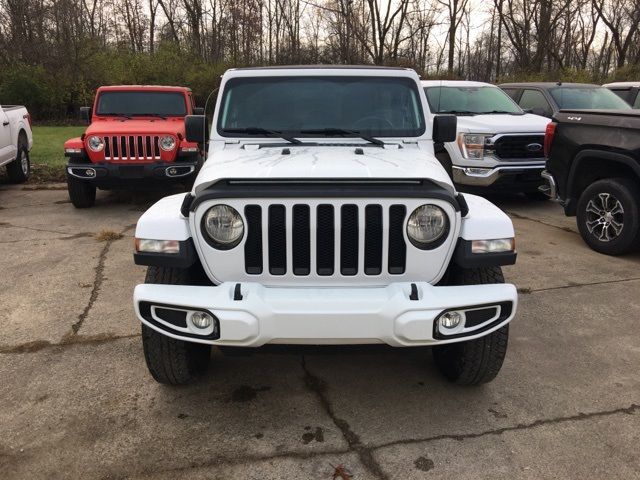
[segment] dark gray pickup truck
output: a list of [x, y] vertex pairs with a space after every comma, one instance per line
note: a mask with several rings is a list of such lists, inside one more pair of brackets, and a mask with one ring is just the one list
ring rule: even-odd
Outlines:
[[562, 204], [567, 216], [577, 216], [577, 224], [584, 241], [593, 249], [604, 254], [615, 255], [624, 254], [640, 247], [640, 112], [636, 110], [562, 110], [554, 115], [552, 122], [547, 126], [544, 145], [547, 158], [546, 169], [542, 174], [547, 182], [546, 192]]

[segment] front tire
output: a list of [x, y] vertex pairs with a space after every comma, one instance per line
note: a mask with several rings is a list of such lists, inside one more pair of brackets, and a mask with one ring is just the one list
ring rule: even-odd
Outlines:
[[[440, 372], [451, 382], [460, 385], [478, 385], [492, 381], [497, 375], [503, 364], [507, 349], [509, 326], [506, 325], [495, 331], [478, 339], [432, 347], [433, 357], [436, 365]], [[504, 278], [500, 267], [488, 267], [472, 269], [454, 269], [449, 278], [448, 285], [472, 285], [504, 283]]]
[[[145, 359], [148, 369], [154, 379], [159, 383], [173, 385], [179, 385], [188, 383], [207, 370], [211, 355], [211, 345], [200, 344], [173, 339], [162, 334], [142, 323], [142, 340]], [[186, 269], [150, 266], [147, 271], [145, 283], [181, 285], [197, 285], [200, 280], [191, 270]]]
[[88, 181], [79, 179], [67, 173], [67, 181], [69, 197], [75, 208], [87, 208], [91, 207], [95, 204], [96, 192], [96, 187]]
[[598, 252], [609, 255], [619, 255], [627, 253], [637, 247], [640, 236], [640, 189], [637, 184], [626, 178], [614, 178], [596, 181], [584, 190], [578, 201], [577, 210], [577, 225], [583, 239], [589, 247]]
[[18, 147], [17, 158], [7, 165], [7, 174], [11, 183], [22, 183], [26, 182], [31, 172], [31, 168], [28, 149], [23, 138], [21, 138]]

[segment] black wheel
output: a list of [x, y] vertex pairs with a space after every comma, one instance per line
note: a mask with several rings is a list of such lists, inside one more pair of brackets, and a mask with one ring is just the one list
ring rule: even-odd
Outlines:
[[87, 181], [79, 179], [67, 173], [67, 181], [69, 197], [73, 205], [77, 208], [87, 208], [91, 207], [95, 204], [96, 192], [96, 186]]
[[443, 167], [451, 179], [453, 180], [452, 166], [452, 162], [450, 157], [448, 153], [443, 151], [444, 152], [439, 152], [435, 154], [436, 157]]
[[[477, 385], [489, 382], [495, 378], [502, 366], [507, 350], [509, 326], [505, 325], [496, 331], [477, 339], [433, 347], [432, 351], [435, 363], [439, 370], [449, 381], [461, 385]], [[487, 267], [474, 269], [457, 269], [452, 271], [447, 283], [449, 285], [470, 285], [504, 283], [504, 278], [500, 267]]]
[[[188, 383], [196, 376], [206, 371], [210, 362], [211, 346], [207, 345], [172, 339], [142, 324], [142, 339], [145, 358], [148, 370], [156, 381], [163, 384], [178, 385]], [[181, 285], [198, 284], [202, 280], [190, 270], [177, 268], [156, 267], [152, 266], [147, 269], [146, 283]]]
[[17, 155], [15, 160], [8, 164], [7, 165], [7, 172], [9, 179], [12, 183], [24, 183], [28, 178], [31, 172], [31, 168], [28, 149], [25, 138], [21, 135], [19, 142]]
[[598, 180], [585, 189], [579, 199], [577, 207], [577, 225], [583, 239], [595, 251], [609, 255], [619, 255], [629, 252], [637, 246], [640, 238], [640, 189], [637, 184], [628, 179], [622, 178]]

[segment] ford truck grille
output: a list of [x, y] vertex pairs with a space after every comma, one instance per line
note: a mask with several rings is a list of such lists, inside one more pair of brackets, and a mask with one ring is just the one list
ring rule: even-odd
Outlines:
[[544, 135], [505, 135], [496, 139], [494, 143], [495, 155], [502, 160], [518, 160], [541, 159], [544, 157], [543, 151]]
[[103, 137], [104, 143], [104, 150], [105, 160], [110, 161], [128, 161], [132, 160], [143, 161], [147, 161], [160, 160], [159, 136], [107, 136]]
[[[263, 225], [262, 205], [246, 205], [245, 210], [248, 231], [244, 249], [245, 270], [247, 274], [262, 274], [265, 263], [263, 255], [268, 254], [266, 265], [271, 275], [286, 275], [289, 268], [294, 276], [305, 276], [311, 273], [313, 256], [316, 274], [320, 276], [332, 276], [338, 272], [343, 276], [353, 276], [361, 272], [367, 275], [381, 275], [383, 266], [383, 257], [387, 258], [387, 270], [389, 274], [401, 274], [405, 272], [406, 246], [403, 231], [406, 209], [404, 205], [392, 205], [387, 207], [388, 229], [383, 231], [383, 206], [371, 203], [362, 208], [355, 204], [321, 204], [312, 210], [309, 205], [295, 204], [290, 207], [282, 205], [268, 205], [267, 225]], [[292, 233], [291, 244], [287, 244], [287, 216], [290, 220]], [[266, 245], [262, 246], [263, 232], [266, 228]], [[291, 261], [289, 266], [287, 261], [289, 250]], [[386, 252], [382, 251], [386, 244]]]

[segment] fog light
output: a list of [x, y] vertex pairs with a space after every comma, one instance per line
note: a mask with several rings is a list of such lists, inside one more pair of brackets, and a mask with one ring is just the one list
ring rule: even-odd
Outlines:
[[191, 321], [196, 328], [202, 329], [206, 329], [210, 327], [213, 323], [213, 317], [209, 314], [205, 312], [194, 312], [191, 317]]
[[459, 326], [462, 321], [462, 314], [456, 311], [450, 311], [452, 312], [447, 312], [443, 314], [440, 318], [440, 323], [441, 327], [448, 329], [453, 329]]
[[85, 172], [86, 176], [90, 177], [94, 177], [96, 172], [92, 169], [87, 169]]

